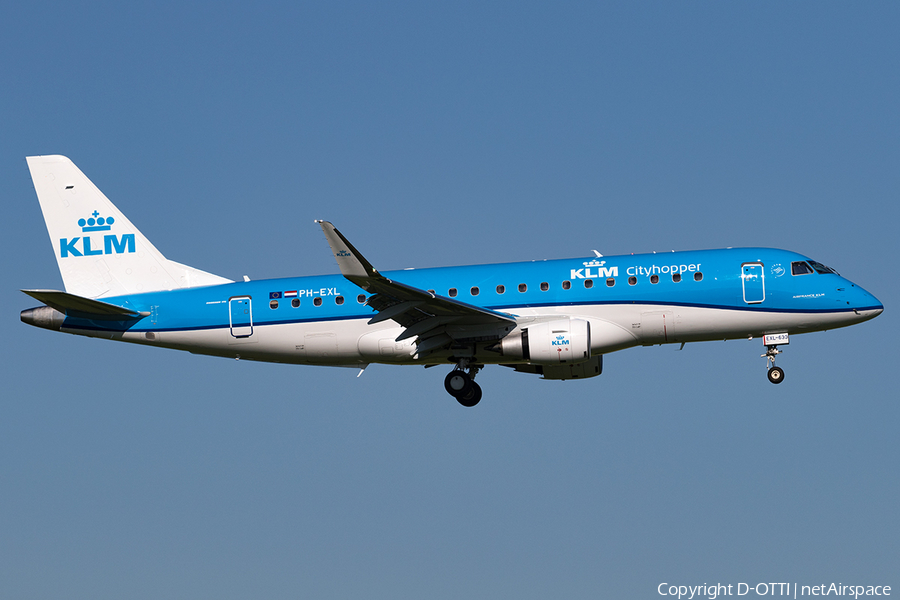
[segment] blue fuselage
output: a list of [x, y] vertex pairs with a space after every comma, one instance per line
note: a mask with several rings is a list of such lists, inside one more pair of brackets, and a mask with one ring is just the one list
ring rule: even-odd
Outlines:
[[[830, 270], [815, 270], [805, 256], [789, 251], [761, 248], [727, 249], [406, 270], [382, 273], [389, 279], [459, 301], [524, 318], [546, 315], [579, 315], [612, 323], [633, 335], [604, 346], [602, 338], [595, 342], [600, 352], [641, 344], [712, 340], [761, 335], [773, 332], [799, 333], [845, 326], [872, 318], [883, 310], [881, 303], [867, 291]], [[63, 331], [117, 337], [129, 341], [182, 348], [196, 352], [282, 362], [335, 363], [378, 362], [379, 356], [361, 354], [359, 340], [373, 330], [394, 324], [366, 325], [375, 312], [366, 305], [366, 293], [340, 275], [330, 275], [253, 281], [108, 298], [102, 301], [147, 313], [145, 318], [122, 322], [66, 318]], [[338, 349], [317, 358], [296, 353], [297, 341], [312, 332], [332, 332]], [[647, 332], [648, 315], [668, 314], [668, 325], [662, 335]], [[219, 337], [200, 336], [193, 344], [191, 333], [219, 332]], [[385, 351], [384, 362], [397, 362], [397, 357]], [[290, 326], [279, 335], [266, 334], [283, 326]], [[251, 347], [245, 344], [254, 338], [260, 343]]]

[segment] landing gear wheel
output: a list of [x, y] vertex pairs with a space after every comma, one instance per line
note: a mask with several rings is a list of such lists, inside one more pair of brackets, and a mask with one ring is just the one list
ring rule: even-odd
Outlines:
[[457, 369], [450, 372], [446, 377], [444, 383], [446, 391], [453, 396], [459, 398], [469, 392], [474, 383], [468, 374], [464, 371]]
[[482, 397], [482, 390], [480, 386], [473, 381], [470, 381], [470, 386], [466, 393], [456, 396], [457, 401], [464, 407], [473, 407], [478, 404]]
[[784, 378], [784, 371], [780, 367], [774, 366], [769, 369], [767, 375], [770, 382], [774, 384], [778, 384], [782, 382]]

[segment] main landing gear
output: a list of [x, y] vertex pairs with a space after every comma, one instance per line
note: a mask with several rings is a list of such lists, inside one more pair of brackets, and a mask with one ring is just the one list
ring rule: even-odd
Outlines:
[[478, 404], [482, 397], [482, 389], [474, 380], [475, 376], [482, 366], [469, 364], [467, 360], [460, 360], [457, 367], [446, 376], [444, 383], [446, 391], [453, 396], [462, 406], [469, 407], [473, 407]]
[[767, 345], [767, 349], [766, 353], [760, 356], [767, 359], [767, 366], [769, 367], [767, 375], [769, 381], [774, 384], [778, 384], [782, 382], [784, 378], [784, 371], [779, 367], [775, 366], [775, 357], [783, 351], [778, 350], [777, 345]]

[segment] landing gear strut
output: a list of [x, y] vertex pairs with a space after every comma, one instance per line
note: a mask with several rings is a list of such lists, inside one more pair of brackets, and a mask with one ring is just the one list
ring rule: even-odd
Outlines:
[[482, 392], [481, 388], [473, 379], [482, 366], [473, 365], [469, 364], [468, 360], [464, 359], [459, 361], [456, 368], [447, 375], [444, 382], [445, 388], [448, 393], [455, 397], [458, 402], [463, 406], [468, 407], [473, 407], [478, 404], [482, 397]]
[[777, 345], [768, 345], [766, 353], [760, 356], [767, 359], [767, 366], [769, 367], [767, 375], [769, 381], [774, 384], [778, 384], [782, 382], [784, 378], [784, 371], [779, 367], [775, 366], [775, 359], [776, 355], [781, 353]]

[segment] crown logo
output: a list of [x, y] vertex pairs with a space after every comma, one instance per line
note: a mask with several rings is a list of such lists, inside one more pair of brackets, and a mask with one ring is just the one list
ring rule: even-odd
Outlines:
[[564, 340], [565, 338], [565, 336], [563, 335], [559, 335], [555, 338], [558, 340]]
[[592, 267], [600, 267], [604, 265], [606, 261], [602, 261], [592, 260], [592, 261], [583, 263], [584, 266], [589, 268]]
[[83, 232], [107, 231], [111, 229], [111, 225], [116, 221], [113, 217], [100, 217], [99, 212], [95, 210], [90, 218], [86, 219], [82, 218], [78, 220], [78, 224], [82, 229]]

